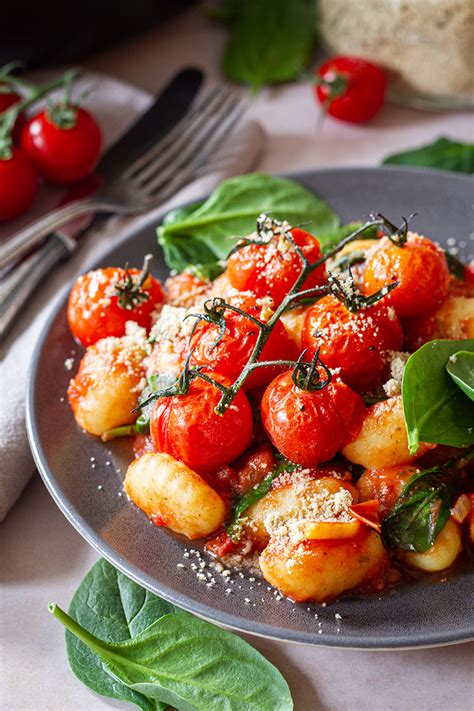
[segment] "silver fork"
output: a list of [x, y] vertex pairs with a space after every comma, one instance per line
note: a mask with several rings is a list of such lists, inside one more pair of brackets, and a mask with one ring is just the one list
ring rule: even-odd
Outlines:
[[14, 235], [0, 247], [0, 269], [19, 259], [51, 233], [72, 220], [86, 214], [111, 213], [128, 215], [143, 213], [163, 202], [193, 177], [194, 172], [217, 148], [229, 134], [246, 109], [246, 102], [223, 86], [210, 90], [180, 123], [161, 141], [136, 161], [115, 180], [107, 184], [92, 196], [65, 205], [48, 213]]
[[[230, 134], [248, 106], [246, 101], [233, 96], [226, 89], [218, 88], [209, 92], [167, 136], [131, 165], [120, 177], [119, 184], [132, 185], [143, 198], [143, 210], [152, 209], [163, 203], [172, 194], [203, 172], [212, 162], [215, 152]], [[6, 334], [22, 307], [32, 294], [38, 284], [58, 261], [69, 257], [77, 248], [78, 242], [63, 232], [54, 232], [39, 249], [25, 259], [3, 280], [0, 298], [0, 339]], [[74, 212], [74, 217], [100, 212], [111, 212], [96, 206], [102, 204], [103, 196], [97, 195], [66, 207], [75, 207], [80, 212]], [[15, 254], [22, 254], [38, 241], [30, 239], [28, 249], [23, 238], [19, 249]], [[42, 226], [42, 237], [59, 227]], [[5, 253], [7, 258], [4, 263], [8, 264], [14, 259], [12, 250]], [[69, 212], [67, 218], [61, 217], [60, 226], [70, 221], [71, 217]], [[43, 225], [48, 215], [36, 222]], [[112, 210], [126, 215], [125, 210]], [[17, 236], [25, 234], [27, 230], [20, 232]]]

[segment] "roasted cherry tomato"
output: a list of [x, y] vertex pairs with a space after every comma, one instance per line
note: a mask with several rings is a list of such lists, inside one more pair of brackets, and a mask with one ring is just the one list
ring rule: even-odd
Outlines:
[[89, 272], [79, 277], [72, 289], [69, 297], [67, 315], [70, 328], [75, 338], [86, 347], [107, 336], [119, 337], [124, 335], [126, 322], [133, 321], [148, 330], [152, 323], [152, 314], [157, 305], [162, 304], [164, 296], [160, 283], [149, 274], [139, 270], [110, 267]]
[[[0, 115], [9, 108], [22, 100], [22, 97], [17, 93], [8, 89], [6, 85], [0, 82]], [[12, 136], [15, 142], [19, 139], [22, 128], [24, 124], [24, 119], [23, 114], [20, 113], [15, 122], [13, 129]]]
[[304, 390], [293, 382], [292, 372], [289, 371], [277, 377], [267, 388], [262, 401], [261, 410], [263, 424], [272, 442], [282, 454], [293, 462], [305, 467], [312, 467], [333, 458], [340, 448], [357, 436], [365, 414], [364, 400], [338, 378], [333, 378], [331, 382], [320, 390]]
[[317, 78], [318, 82], [315, 88], [315, 94], [320, 103], [325, 106], [328, 114], [341, 120], [352, 123], [362, 123], [370, 120], [376, 115], [384, 103], [386, 88], [386, 79], [383, 71], [377, 66], [361, 58], [341, 56], [337, 56], [324, 63], [317, 72]]
[[319, 300], [308, 309], [303, 326], [302, 335], [302, 345], [313, 353], [319, 346], [321, 359], [332, 369], [336, 370], [343, 381], [357, 390], [364, 390], [379, 383], [385, 369], [386, 351], [401, 350], [403, 339], [402, 328], [394, 309], [384, 304], [386, 296], [383, 303], [377, 303], [373, 306], [353, 313], [338, 299], [332, 295], [328, 295]]
[[450, 285], [450, 275], [444, 251], [430, 240], [415, 233], [409, 233], [407, 241], [401, 246], [397, 246], [387, 237], [382, 239], [367, 260], [364, 275], [364, 289], [367, 294], [372, 294], [388, 283], [398, 281], [398, 286], [385, 297], [384, 303], [392, 305], [400, 317], [410, 317], [426, 312], [445, 299], [448, 294]]
[[[280, 236], [276, 236], [266, 244], [250, 244], [243, 247], [231, 255], [227, 264], [227, 273], [232, 286], [240, 291], [250, 291], [258, 297], [270, 296], [274, 300], [275, 307], [279, 305], [295, 282], [303, 267], [302, 260], [288, 240]], [[313, 263], [319, 260], [322, 255], [318, 240], [310, 234], [298, 228], [292, 228], [291, 234], [294, 241], [309, 262]], [[325, 264], [322, 264], [311, 273], [300, 289], [305, 289], [324, 284], [326, 280]]]
[[94, 117], [82, 108], [72, 106], [67, 109], [66, 119], [62, 108], [45, 109], [31, 118], [23, 128], [21, 136], [21, 146], [44, 177], [53, 183], [70, 184], [80, 181], [92, 173], [99, 159], [102, 141], [100, 128]]
[[[252, 416], [247, 396], [240, 390], [224, 415], [215, 414], [215, 409], [221, 398], [222, 393], [217, 387], [199, 378], [195, 378], [190, 384], [188, 394], [161, 398], [156, 401], [152, 413], [150, 429], [156, 451], [169, 454], [200, 474], [212, 473], [235, 459], [249, 446], [252, 430]], [[232, 384], [226, 378], [219, 374], [207, 372], [205, 374], [226, 386]]]
[[0, 223], [14, 218], [21, 214], [29, 207], [36, 195], [38, 186], [38, 178], [36, 170], [31, 164], [26, 155], [19, 149], [12, 147], [10, 157], [0, 157]]
[[[243, 315], [226, 309], [223, 316], [225, 320], [225, 331], [217, 343], [220, 331], [218, 324], [203, 320], [198, 323], [190, 342], [190, 348], [194, 350], [192, 365], [204, 365], [234, 381], [240, 374], [247, 363], [256, 343], [259, 331], [258, 326]], [[271, 361], [279, 359], [295, 359], [295, 346], [288, 336], [283, 325], [278, 321], [275, 325], [262, 352], [259, 360]], [[264, 322], [270, 318], [272, 311], [265, 303], [249, 294], [238, 294], [227, 299], [228, 303]], [[250, 389], [269, 382], [282, 369], [278, 367], [263, 367], [255, 370], [245, 382], [244, 389]]]

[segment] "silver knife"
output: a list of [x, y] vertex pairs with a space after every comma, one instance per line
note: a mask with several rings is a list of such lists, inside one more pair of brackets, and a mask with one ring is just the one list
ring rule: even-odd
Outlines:
[[[203, 81], [203, 72], [194, 68], [188, 68], [176, 75], [155, 100], [152, 105], [114, 145], [105, 152], [97, 168], [97, 172], [101, 179], [108, 182], [114, 178], [167, 134], [187, 112]], [[48, 236], [43, 245], [19, 264], [7, 277], [3, 278], [0, 299], [0, 340], [4, 337], [31, 293], [56, 263], [71, 256], [78, 246], [76, 238], [85, 232], [96, 219], [96, 215], [86, 215], [70, 222], [58, 231]]]

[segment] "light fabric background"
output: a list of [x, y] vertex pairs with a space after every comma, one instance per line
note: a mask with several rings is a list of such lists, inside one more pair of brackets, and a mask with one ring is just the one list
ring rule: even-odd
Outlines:
[[[126, 706], [96, 696], [75, 679], [67, 666], [62, 630], [46, 611], [49, 599], [66, 606], [80, 581], [97, 556], [59, 512], [36, 475], [0, 528], [0, 579], [1, 670], [0, 705], [12, 711], [96, 711]], [[470, 711], [473, 707], [472, 665], [474, 645], [468, 644], [437, 649], [394, 652], [361, 652], [297, 646], [246, 636], [249, 640], [280, 668], [292, 688], [296, 711], [435, 711], [447, 708], [457, 711]], [[389, 153], [433, 140], [442, 134], [473, 141], [473, 121], [468, 114], [429, 114], [389, 106], [371, 125], [358, 127], [328, 120], [316, 134], [317, 112], [309, 85], [300, 83], [262, 90], [249, 113], [265, 127], [266, 141], [258, 169], [274, 173], [315, 167], [350, 165], [376, 165]], [[90, 58], [86, 63], [90, 70], [108, 73], [153, 93], [165, 84], [177, 69], [194, 63], [207, 69], [210, 79], [219, 79], [219, 57], [226, 37], [220, 28], [211, 26], [198, 10], [192, 10], [158, 31], [154, 31], [124, 47]], [[122, 99], [108, 112], [111, 128], [121, 110]], [[54, 274], [47, 288], [54, 293], [61, 278]], [[97, 253], [103, 248], [97, 237], [88, 248]], [[34, 344], [25, 337], [24, 350], [31, 350]]]

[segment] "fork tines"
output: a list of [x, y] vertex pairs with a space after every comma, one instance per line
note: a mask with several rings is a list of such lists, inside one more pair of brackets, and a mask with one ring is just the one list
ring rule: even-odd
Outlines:
[[249, 102], [234, 94], [228, 87], [215, 87], [207, 91], [204, 95], [170, 133], [131, 165], [122, 175], [122, 179], [132, 184], [145, 198], [154, 203], [164, 200], [193, 177], [198, 170], [229, 135], [247, 108]]

